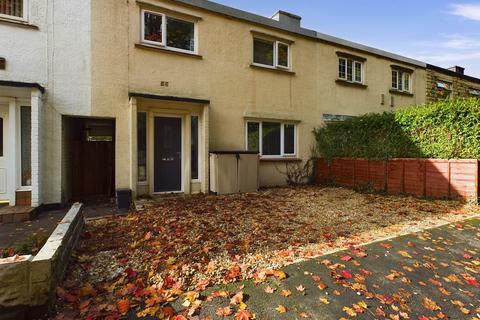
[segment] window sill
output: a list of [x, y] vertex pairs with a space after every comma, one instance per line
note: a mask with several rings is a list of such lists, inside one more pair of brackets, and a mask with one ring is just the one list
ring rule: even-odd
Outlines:
[[407, 96], [412, 97], [414, 96], [414, 94], [409, 92], [401, 91], [394, 89], [390, 89], [389, 93], [390, 92], [392, 94]]
[[39, 29], [39, 27], [35, 25], [33, 25], [27, 22], [19, 20], [9, 19], [1, 17], [0, 18], [0, 24], [5, 24], [19, 27], [37, 30]]
[[291, 70], [273, 67], [260, 65], [258, 64], [253, 63], [249, 65], [251, 68], [256, 69], [270, 71], [278, 73], [286, 74], [287, 75], [295, 75], [295, 72], [291, 71]]
[[191, 53], [173, 50], [166, 48], [147, 44], [141, 43], [137, 43], [136, 42], [135, 47], [141, 49], [151, 50], [168, 53], [178, 55], [186, 56], [199, 59], [203, 59], [204, 58], [200, 55], [195, 53]]
[[366, 89], [368, 86], [362, 83], [353, 82], [341, 79], [337, 79], [336, 82], [337, 84], [345, 86], [354, 87], [359, 88]]
[[301, 162], [302, 160], [302, 159], [294, 157], [289, 157], [273, 158], [269, 158], [261, 157], [260, 160], [260, 162]]

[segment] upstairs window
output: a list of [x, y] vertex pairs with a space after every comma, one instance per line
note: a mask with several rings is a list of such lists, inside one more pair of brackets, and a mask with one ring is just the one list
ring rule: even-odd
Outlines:
[[472, 97], [480, 98], [480, 89], [475, 89], [471, 88], [469, 91], [469, 95]]
[[290, 69], [290, 45], [281, 41], [269, 40], [261, 38], [255, 37], [254, 40], [254, 55], [253, 60], [254, 64], [271, 67], [278, 68], [286, 69]]
[[437, 80], [435, 84], [434, 93], [436, 98], [439, 99], [449, 99], [451, 98], [452, 90], [452, 83], [441, 80]]
[[344, 80], [350, 82], [359, 83], [363, 83], [363, 62], [343, 57], [339, 57], [339, 71], [338, 75], [339, 79]]
[[292, 157], [296, 155], [296, 125], [292, 123], [287, 123], [268, 121], [249, 121], [247, 123], [246, 142], [248, 151], [258, 152], [262, 156], [267, 158]]
[[185, 20], [159, 13], [146, 10], [142, 10], [142, 42], [171, 49], [176, 51], [193, 52], [197, 52], [196, 35], [196, 27], [194, 22]]
[[20, 20], [24, 20], [26, 16], [26, 8], [27, 0], [0, 0], [0, 18], [6, 18]]
[[399, 91], [410, 93], [411, 91], [411, 74], [403, 71], [397, 70], [392, 70], [392, 89]]

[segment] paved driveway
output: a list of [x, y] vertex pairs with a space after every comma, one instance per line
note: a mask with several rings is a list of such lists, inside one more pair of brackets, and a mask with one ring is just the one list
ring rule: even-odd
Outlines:
[[212, 289], [230, 292], [229, 298], [214, 298], [202, 304], [200, 318], [227, 319], [230, 317], [218, 316], [219, 308], [230, 306], [233, 314], [230, 318], [239, 310], [239, 305], [230, 305], [230, 298], [239, 291], [243, 291], [243, 300], [249, 312], [256, 315], [256, 319], [338, 319], [342, 318], [369, 319], [480, 319], [480, 218], [463, 223], [445, 226], [416, 234], [376, 243], [289, 266], [284, 270], [288, 276], [285, 280], [271, 279], [255, 285], [251, 281]]

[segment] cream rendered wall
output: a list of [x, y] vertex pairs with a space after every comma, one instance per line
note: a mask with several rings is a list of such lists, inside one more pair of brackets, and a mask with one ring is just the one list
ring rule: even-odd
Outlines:
[[[268, 114], [277, 119], [294, 119], [299, 121], [298, 131], [299, 135], [298, 156], [305, 160], [309, 158], [314, 142], [312, 130], [323, 123], [322, 114], [327, 113], [353, 115], [390, 110], [391, 64], [403, 65], [410, 68], [414, 67], [365, 53], [355, 51], [284, 32], [273, 30], [209, 12], [179, 5], [169, 1], [145, 0], [149, 3], [176, 11], [201, 17], [198, 22], [199, 38], [199, 54], [203, 59], [158, 51], [136, 48], [135, 44], [140, 42], [140, 7], [136, 1], [122, 2], [110, 0], [92, 2], [92, 111], [93, 115], [115, 116], [117, 120], [117, 187], [126, 186], [128, 171], [128, 132], [118, 128], [128, 128], [126, 120], [128, 104], [127, 91], [205, 99], [210, 99], [210, 150], [245, 149], [245, 115]], [[292, 53], [294, 75], [251, 68], [253, 45], [251, 30], [293, 40]], [[366, 59], [366, 89], [345, 87], [336, 83], [338, 65], [336, 51], [351, 52]], [[401, 106], [425, 102], [425, 70], [415, 67], [414, 78], [414, 97], [395, 96], [395, 104]], [[276, 167], [283, 168], [283, 163], [261, 163], [261, 185], [285, 184], [285, 180]], [[160, 81], [169, 81], [169, 87], [160, 87]], [[385, 94], [385, 105], [380, 104], [381, 93]]]

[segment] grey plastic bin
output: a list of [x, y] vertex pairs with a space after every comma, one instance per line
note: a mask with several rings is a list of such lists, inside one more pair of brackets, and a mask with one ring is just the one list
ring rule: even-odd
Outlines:
[[254, 152], [238, 151], [217, 151], [210, 153], [210, 191], [219, 194], [226, 194], [250, 192], [254, 192], [258, 190], [259, 186], [259, 154]]

